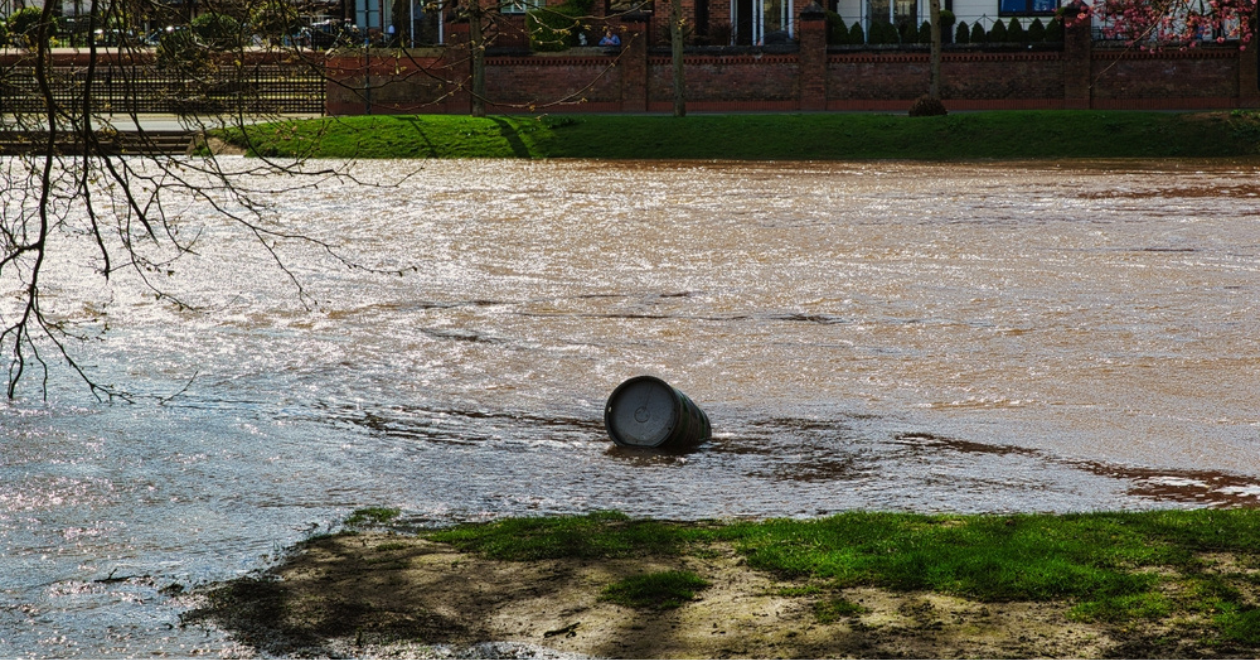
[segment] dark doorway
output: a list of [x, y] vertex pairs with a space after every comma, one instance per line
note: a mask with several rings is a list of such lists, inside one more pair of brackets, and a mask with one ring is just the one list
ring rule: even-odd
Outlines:
[[695, 0], [695, 28], [694, 33], [697, 38], [702, 38], [706, 44], [708, 41], [710, 17], [709, 6], [709, 0]]
[[735, 29], [736, 43], [740, 45], [751, 45], [753, 32], [753, 11], [754, 5], [753, 0], [735, 0]]

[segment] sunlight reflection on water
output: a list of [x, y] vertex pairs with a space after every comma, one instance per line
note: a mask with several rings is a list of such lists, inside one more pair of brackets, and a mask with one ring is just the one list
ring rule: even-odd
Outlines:
[[[84, 346], [95, 374], [137, 392], [136, 404], [85, 404], [80, 385], [59, 376], [47, 405], [22, 402], [0, 408], [0, 655], [124, 655], [198, 648], [247, 654], [212, 632], [179, 628], [180, 588], [264, 566], [279, 550], [364, 505], [398, 506], [417, 524], [611, 508], [666, 518], [812, 516], [850, 509], [987, 512], [1247, 505], [1260, 501], [1259, 338], [1251, 331], [1260, 297], [1254, 164], [1158, 164], [659, 163], [434, 161], [399, 189], [368, 188], [341, 181], [274, 199], [285, 223], [334, 244], [375, 269], [416, 269], [401, 276], [345, 268], [311, 246], [281, 245], [313, 303], [304, 308], [286, 278], [228, 228], [188, 212], [181, 222], [208, 224], [199, 255], [177, 265], [168, 285], [206, 311], [183, 311], [136, 294], [124, 278], [98, 307], [80, 302], [102, 286], [66, 259], [50, 303], [77, 319], [109, 321], [105, 342]], [[697, 452], [681, 456], [646, 456], [613, 450], [602, 429], [603, 398], [623, 379], [642, 373], [659, 375], [683, 390], [710, 415], [717, 435]], [[358, 163], [364, 180], [388, 178], [398, 163]]]

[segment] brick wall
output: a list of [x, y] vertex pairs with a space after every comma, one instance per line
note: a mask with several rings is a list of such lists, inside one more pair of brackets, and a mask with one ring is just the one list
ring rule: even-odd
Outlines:
[[[1063, 48], [951, 50], [943, 55], [941, 94], [948, 109], [982, 109], [1085, 108], [1182, 109], [1260, 107], [1256, 54], [1229, 46], [1151, 53], [1094, 46], [1087, 32], [1070, 30]], [[927, 51], [826, 49], [819, 20], [803, 15], [797, 52], [694, 52], [685, 58], [688, 108], [697, 111], [763, 110], [767, 111], [860, 110], [904, 111], [928, 87], [929, 63]], [[659, 33], [658, 16], [623, 22], [625, 47], [619, 54], [593, 48], [558, 54], [487, 58], [487, 91], [493, 112], [572, 111], [597, 112], [668, 112], [673, 107], [670, 57], [647, 52], [651, 36]], [[424, 59], [424, 76], [392, 74], [388, 62], [372, 66], [375, 112], [468, 112], [467, 93], [461, 95], [460, 86], [469, 73], [458, 44]], [[362, 112], [365, 106], [361, 98], [330, 85], [328, 110], [332, 114]], [[362, 84], [362, 72], [351, 67], [329, 69], [351, 89]]]
[[621, 98], [621, 74], [624, 68], [618, 66], [618, 58], [601, 55], [581, 57], [540, 56], [507, 58], [489, 58], [487, 62], [487, 96], [494, 101], [494, 111], [529, 111], [529, 106], [549, 108], [558, 104], [569, 106], [576, 104], [586, 107], [564, 109], [577, 109], [588, 111], [619, 109]]
[[326, 112], [331, 115], [350, 115], [370, 113], [424, 113], [467, 112], [467, 105], [449, 107], [447, 101], [457, 84], [453, 81], [455, 68], [446, 49], [418, 49], [402, 54], [384, 49], [327, 58], [325, 62], [325, 71], [328, 81], [325, 92]]
[[1095, 49], [1091, 58], [1091, 70], [1095, 81], [1093, 97], [1096, 105], [1112, 108], [1129, 107], [1215, 107], [1228, 106], [1239, 94], [1241, 84], [1239, 74], [1240, 56], [1236, 50], [1200, 49], [1159, 53], [1125, 52]]
[[[797, 55], [766, 55], [759, 58], [748, 56], [718, 57], [684, 57], [686, 87], [688, 102], [794, 101], [799, 95], [797, 80], [799, 63]], [[669, 57], [652, 57], [649, 61], [649, 97], [652, 102], [672, 102], [672, 65]]]

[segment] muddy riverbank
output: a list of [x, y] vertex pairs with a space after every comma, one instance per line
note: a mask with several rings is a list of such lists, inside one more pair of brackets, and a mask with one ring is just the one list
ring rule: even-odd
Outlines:
[[[186, 616], [185, 624], [210, 622], [231, 632], [241, 643], [271, 654], [300, 656], [467, 657], [603, 657], [607, 658], [764, 657], [1255, 657], [1260, 647], [1222, 640], [1211, 628], [1214, 612], [1176, 607], [1166, 613], [1111, 620], [1106, 616], [1082, 617], [1072, 612], [1072, 600], [987, 602], [922, 590], [898, 591], [872, 587], [835, 589], [820, 581], [793, 579], [754, 569], [730, 545], [715, 543], [678, 555], [606, 559], [570, 558], [517, 561], [492, 560], [422, 538], [384, 533], [329, 536], [308, 543], [267, 574], [236, 581], [211, 591], [204, 606]], [[600, 597], [608, 586], [630, 575], [680, 570], [699, 575], [711, 585], [677, 608], [625, 607]], [[1255, 603], [1260, 590], [1255, 564], [1227, 553], [1204, 556], [1195, 569], [1244, 592], [1243, 601]], [[1186, 585], [1170, 574], [1164, 589], [1172, 593]]]

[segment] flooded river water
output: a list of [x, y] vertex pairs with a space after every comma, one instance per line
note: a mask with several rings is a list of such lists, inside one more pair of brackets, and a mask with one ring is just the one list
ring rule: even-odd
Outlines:
[[[459, 161], [431, 163], [395, 189], [337, 180], [273, 198], [288, 227], [331, 243], [367, 269], [347, 268], [320, 250], [287, 243], [280, 249], [310, 299], [304, 306], [289, 281], [248, 238], [206, 217], [198, 255], [177, 264], [162, 282], [201, 309], [189, 312], [155, 300], [124, 279], [108, 290], [77, 267], [73, 249], [48, 292], [61, 314], [106, 331], [104, 338], [73, 347], [95, 376], [136, 393], [135, 403], [97, 404], [71, 378], [54, 377], [47, 404], [35, 394], [0, 408], [0, 657], [244, 653], [216, 631], [179, 627], [180, 589], [265, 567], [284, 547], [364, 506], [395, 506], [416, 524], [608, 509], [676, 519], [823, 515], [849, 509], [968, 512], [1052, 511], [1258, 505], [1260, 495], [1260, 167], [1257, 163], [659, 163]], [[619, 382], [642, 373], [665, 378], [708, 412], [716, 436], [695, 452], [677, 457], [615, 452], [602, 427], [603, 400]], [[361, 182], [389, 181], [411, 164], [378, 161], [355, 166]], [[178, 209], [191, 223], [204, 210]]]

